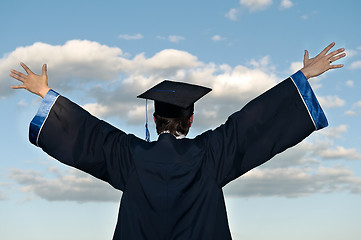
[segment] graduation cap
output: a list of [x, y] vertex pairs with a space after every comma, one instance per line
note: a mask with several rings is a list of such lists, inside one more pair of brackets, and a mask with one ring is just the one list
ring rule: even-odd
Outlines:
[[164, 81], [156, 85], [137, 97], [140, 98], [154, 100], [155, 106], [155, 113], [160, 116], [168, 118], [176, 118], [189, 117], [193, 114], [194, 108], [194, 103], [212, 90], [209, 88], [197, 85], [180, 82], [177, 82], [168, 80], [164, 80]]
[[[156, 85], [137, 97], [140, 98], [154, 100], [155, 112], [157, 115], [168, 118], [184, 118], [182, 117], [190, 118], [194, 111], [194, 103], [206, 94], [212, 90], [202, 86], [180, 82], [177, 82], [168, 80], [164, 80], [164, 81]], [[147, 112], [146, 115], [146, 140], [150, 142], [150, 136], [148, 128], [148, 124]]]

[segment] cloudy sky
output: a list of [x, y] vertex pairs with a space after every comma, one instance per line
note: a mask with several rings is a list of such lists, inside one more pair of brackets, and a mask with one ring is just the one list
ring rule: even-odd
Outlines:
[[[342, 1], [280, 0], [185, 1], [146, 0], [126, 1], [0, 1], [0, 30], [1, 34], [0, 55], [1, 158], [0, 171], [0, 239], [12, 240], [111, 239], [115, 227], [121, 194], [102, 182], [71, 168], [62, 165], [28, 142], [28, 126], [38, 107], [41, 99], [25, 91], [9, 89], [16, 82], [8, 77], [10, 69], [21, 70], [18, 62], [23, 61], [36, 73], [41, 73], [41, 64], [48, 63], [49, 86], [76, 102], [95, 115], [128, 132], [144, 138], [145, 102], [135, 97], [164, 78], [204, 85], [214, 90], [196, 104], [195, 121], [190, 137], [222, 124], [231, 113], [240, 109], [250, 100], [289, 76], [302, 67], [303, 52], [306, 48], [312, 57], [334, 40], [337, 48], [346, 47], [348, 57], [340, 62], [345, 64], [344, 69], [332, 71], [310, 81], [329, 120], [329, 127], [315, 133], [300, 144], [276, 157], [271, 161], [239, 178], [224, 188], [230, 225], [234, 239], [251, 240], [276, 239], [357, 239], [361, 234], [361, 141], [359, 125], [361, 118], [361, 84], [358, 76], [361, 72], [361, 34], [359, 30], [361, 3], [355, 0]], [[152, 123], [151, 140], [158, 139]]]

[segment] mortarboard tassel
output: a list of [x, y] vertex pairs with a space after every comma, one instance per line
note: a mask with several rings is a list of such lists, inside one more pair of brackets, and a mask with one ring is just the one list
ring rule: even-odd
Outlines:
[[145, 131], [146, 135], [145, 140], [148, 142], [150, 142], [150, 133], [148, 127], [148, 123], [147, 108], [147, 101], [148, 101], [146, 98], [146, 118], [145, 129], [146, 133]]

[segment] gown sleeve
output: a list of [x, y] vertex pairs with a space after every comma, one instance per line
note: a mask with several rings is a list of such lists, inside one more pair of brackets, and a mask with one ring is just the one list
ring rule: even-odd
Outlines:
[[36, 115], [30, 123], [29, 138], [32, 143], [41, 148], [51, 156], [63, 163], [81, 170], [109, 183], [114, 187], [120, 190], [124, 190], [126, 184], [126, 180], [133, 166], [128, 149], [132, 136], [127, 134], [105, 122], [98, 119], [90, 114], [82, 108], [54, 91], [50, 90], [44, 98]]
[[223, 187], [229, 182], [237, 178], [252, 169], [264, 163], [270, 159], [275, 155], [300, 142], [314, 131], [325, 127], [328, 125], [326, 117], [313, 92], [307, 80], [301, 71], [298, 72], [261, 95], [250, 102], [243, 108], [229, 117], [226, 123], [212, 131], [210, 130], [199, 136], [199, 140], [206, 149], [207, 160], [205, 163], [208, 169], [215, 178], [219, 186]]

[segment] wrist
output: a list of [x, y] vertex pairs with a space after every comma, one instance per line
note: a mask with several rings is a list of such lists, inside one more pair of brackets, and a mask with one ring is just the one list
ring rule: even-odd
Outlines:
[[42, 97], [43, 98], [44, 98], [50, 89], [50, 87], [46, 86], [48, 87], [44, 87], [44, 88], [40, 90], [38, 95]]
[[308, 71], [306, 70], [308, 69], [303, 68], [299, 70], [303, 73], [307, 80], [310, 78], [311, 78], [311, 77]]

